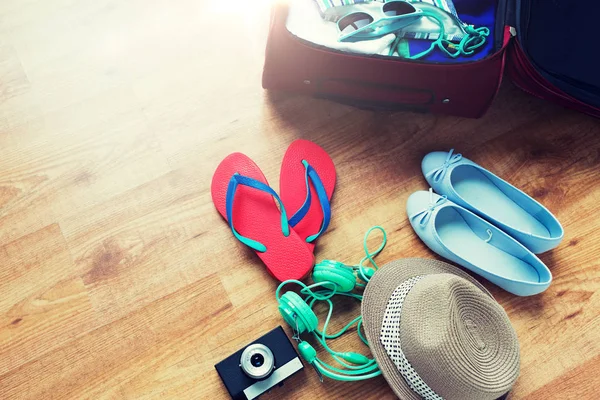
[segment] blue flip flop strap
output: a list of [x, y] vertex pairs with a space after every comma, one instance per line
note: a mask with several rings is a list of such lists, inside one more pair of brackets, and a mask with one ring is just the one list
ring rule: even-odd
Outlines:
[[313, 241], [321, 235], [327, 228], [330, 222], [331, 216], [330, 203], [326, 191], [320, 178], [316, 170], [304, 160], [301, 161], [305, 167], [305, 181], [307, 194], [304, 203], [296, 213], [290, 218], [289, 223], [292, 227], [296, 226], [306, 215], [311, 206], [311, 192], [309, 184], [309, 178], [315, 188], [321, 207], [323, 214], [323, 219], [320, 230], [315, 234], [307, 237], [306, 241], [309, 243]]
[[235, 195], [238, 185], [244, 185], [267, 193], [271, 195], [276, 199], [280, 206], [281, 212], [281, 228], [285, 237], [289, 236], [289, 226], [287, 220], [287, 216], [281, 200], [275, 191], [267, 185], [259, 181], [252, 178], [240, 175], [236, 172], [231, 178], [228, 185], [226, 197], [226, 212], [227, 220], [233, 233], [236, 238], [246, 245], [259, 252], [265, 252], [267, 249], [265, 245], [257, 241], [241, 235], [236, 231], [233, 225], [233, 219], [232, 215]]

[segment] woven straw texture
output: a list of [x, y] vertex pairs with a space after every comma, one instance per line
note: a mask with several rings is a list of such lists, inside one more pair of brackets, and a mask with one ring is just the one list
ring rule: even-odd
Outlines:
[[363, 323], [370, 346], [386, 380], [400, 399], [421, 399], [410, 388], [388, 355], [380, 340], [381, 328], [386, 307], [393, 292], [401, 283], [414, 276], [425, 275], [411, 290], [406, 297], [403, 305], [400, 324], [401, 347], [407, 359], [425, 382], [439, 395], [445, 399], [475, 400], [496, 399], [511, 389], [519, 374], [519, 347], [516, 335], [505, 312], [484, 287], [468, 274], [449, 264], [440, 261], [427, 259], [402, 259], [384, 265], [374, 276], [366, 287], [362, 304]]

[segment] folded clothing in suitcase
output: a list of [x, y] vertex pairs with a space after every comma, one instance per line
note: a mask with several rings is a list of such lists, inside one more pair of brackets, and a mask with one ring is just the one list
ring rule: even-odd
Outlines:
[[[598, 5], [569, 4], [575, 11], [564, 12], [567, 1], [554, 1], [551, 5], [543, 1], [461, 0], [409, 0], [407, 9], [423, 13], [426, 17], [409, 21], [398, 30], [360, 40], [343, 40], [345, 15], [352, 14], [350, 31], [359, 31], [379, 15], [385, 20], [401, 2], [391, 0], [386, 3], [361, 0], [291, 0], [273, 7], [263, 78], [264, 88], [286, 90], [330, 98], [363, 107], [379, 108], [406, 108], [478, 118], [488, 108], [498, 89], [506, 61], [510, 75], [517, 85], [534, 94], [595, 115], [600, 115], [597, 77], [593, 72], [598, 66], [597, 58], [588, 44], [593, 41], [592, 24], [582, 27], [578, 24], [569, 25], [568, 20], [553, 21], [551, 16], [579, 15], [600, 10]], [[435, 20], [443, 20], [444, 38], [443, 44], [430, 51], [439, 36]], [[574, 67], [564, 61], [570, 51], [573, 59], [589, 58], [588, 62]], [[559, 52], [553, 47], [554, 40], [562, 45]], [[437, 6], [441, 11], [430, 18], [431, 12]], [[418, 60], [407, 59], [418, 55]]]
[[[289, 0], [289, 7], [286, 25], [288, 31], [300, 39], [334, 50], [359, 54], [389, 56], [401, 56], [405, 58], [417, 58], [423, 61], [445, 63], [464, 62], [464, 57], [468, 57], [472, 61], [483, 58], [493, 50], [493, 33], [496, 9], [495, 0], [487, 0], [487, 6], [483, 7], [477, 2], [468, 2], [462, 7], [460, 17], [451, 0], [389, 0], [385, 3], [378, 1], [351, 0], [323, 0]], [[387, 30], [378, 35], [371, 32], [353, 40], [357, 28], [365, 29], [369, 22], [375, 25], [381, 18], [388, 19], [382, 23]], [[443, 28], [448, 46], [435, 46]], [[340, 28], [345, 20], [348, 29], [340, 33]], [[445, 50], [451, 45], [450, 54]], [[406, 42], [399, 47], [400, 41]], [[395, 24], [395, 20], [399, 20], [400, 24]], [[331, 6], [332, 3], [341, 5]]]

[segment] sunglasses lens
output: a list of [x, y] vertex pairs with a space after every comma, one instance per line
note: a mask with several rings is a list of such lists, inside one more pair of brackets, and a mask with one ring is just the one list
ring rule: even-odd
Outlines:
[[393, 2], [388, 2], [384, 4], [382, 8], [385, 15], [388, 16], [397, 16], [404, 15], [416, 12], [416, 9], [410, 4], [404, 1], [391, 1]]
[[346, 16], [339, 20], [338, 26], [342, 34], [347, 34], [352, 32], [373, 22], [373, 18], [369, 15], [365, 13], [360, 12], [356, 13], [353, 13]]

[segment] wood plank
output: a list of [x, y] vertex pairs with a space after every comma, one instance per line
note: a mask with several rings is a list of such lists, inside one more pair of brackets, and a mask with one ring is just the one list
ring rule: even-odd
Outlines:
[[0, 86], [0, 97], [3, 103], [11, 100], [11, 99], [29, 91], [31, 86], [28, 78], [20, 62], [20, 60], [14, 47], [0, 39], [0, 81], [2, 82], [2, 86]]
[[102, 320], [106, 323], [119, 318], [134, 310], [215, 272], [213, 265], [218, 265], [220, 257], [225, 257], [227, 250], [214, 245], [214, 241], [225, 240], [227, 232], [209, 229], [206, 223], [221, 224], [221, 218], [213, 212], [214, 208], [207, 192], [199, 193], [195, 184], [186, 180], [186, 176], [176, 171], [124, 193], [106, 202], [65, 219], [61, 223], [77, 269], [85, 283], [95, 308], [101, 312]]
[[[126, 398], [121, 388], [147, 368], [152, 369], [162, 361], [177, 363], [189, 357], [190, 351], [202, 338], [198, 333], [209, 320], [229, 308], [230, 304], [217, 276], [211, 275], [153, 303], [121, 319], [93, 331], [57, 349], [51, 353], [18, 368], [1, 377], [0, 394], [4, 399], [31, 398], [58, 399], [63, 398], [94, 398], [101, 396], [108, 398]], [[61, 379], [55, 379], [56, 374]]]
[[0, 247], [0, 291], [4, 294], [0, 299], [0, 311], [7, 311], [15, 303], [34, 294], [41, 289], [47, 288], [45, 281], [53, 283], [73, 277], [75, 270], [63, 237], [57, 224], [47, 226], [43, 229]]
[[[4, 243], [53, 223], [60, 217], [66, 217], [80, 209], [90, 207], [169, 171], [169, 166], [139, 110], [128, 111], [118, 106], [91, 119], [92, 125], [88, 125], [82, 120], [70, 119], [68, 124], [63, 122], [65, 112], [78, 112], [81, 106], [45, 117], [39, 124], [29, 124], [11, 131], [12, 138], [5, 148], [3, 157], [0, 161], [0, 222], [4, 228], [0, 233], [0, 243]], [[94, 107], [109, 103], [112, 96], [120, 94], [112, 92], [88, 101], [86, 114], [91, 114]], [[23, 138], [19, 138], [24, 130]]]
[[54, 224], [32, 234], [0, 247], [0, 316], [0, 375], [16, 368], [29, 361], [33, 360], [70, 340], [95, 326], [95, 315], [82, 280], [77, 274], [65, 242], [58, 226]]
[[594, 358], [563, 375], [536, 391], [528, 395], [525, 399], [541, 399], [556, 400], [560, 399], [571, 400], [587, 398], [591, 399], [596, 397], [598, 393], [597, 389], [600, 384], [600, 376], [598, 375], [595, 367], [600, 363], [600, 357], [596, 356]]
[[201, 226], [203, 211], [207, 208], [195, 199], [174, 202], [171, 206], [134, 221], [120, 225], [117, 232], [107, 231], [108, 236], [102, 240], [84, 243], [81, 253], [73, 253], [76, 266], [81, 273], [94, 305], [102, 314], [103, 321], [111, 321], [163, 296], [188, 285], [214, 272], [219, 258], [226, 255], [225, 249], [215, 249], [211, 236]]

